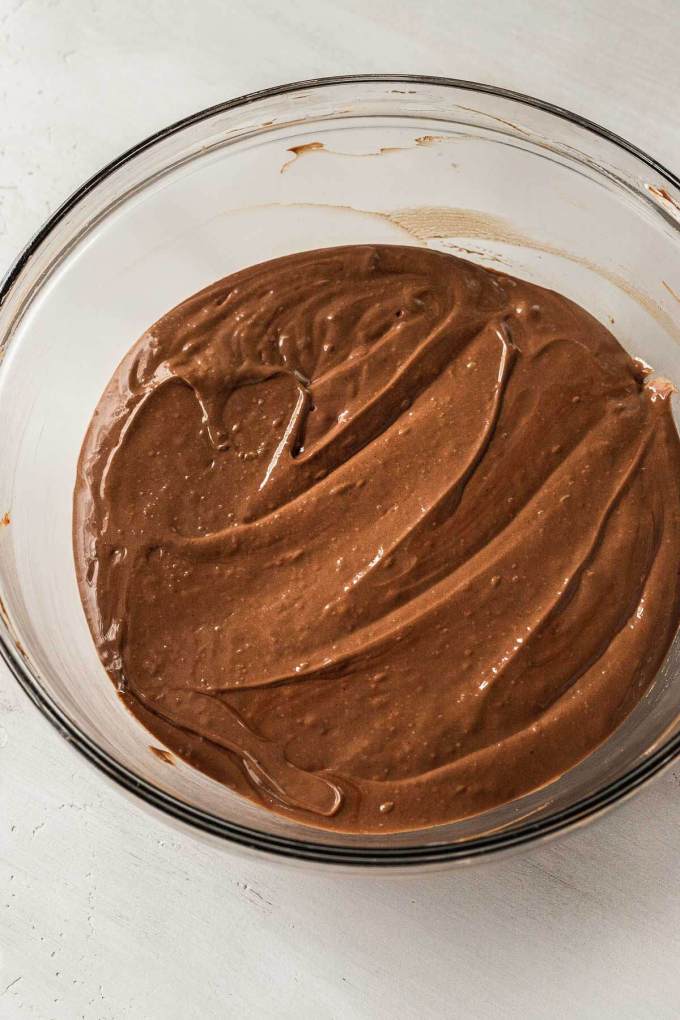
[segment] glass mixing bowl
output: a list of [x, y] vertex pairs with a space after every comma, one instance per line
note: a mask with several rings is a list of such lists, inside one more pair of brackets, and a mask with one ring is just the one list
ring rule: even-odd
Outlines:
[[557, 781], [486, 814], [428, 830], [372, 837], [328, 833], [285, 819], [253, 805], [180, 761], [170, 764], [150, 749], [157, 741], [123, 708], [95, 653], [76, 588], [71, 545], [72, 493], [80, 444], [97, 400], [120, 358], [143, 330], [177, 302], [219, 277], [274, 256], [335, 244], [381, 242], [430, 245], [559, 289], [611, 327], [626, 348], [671, 378], [680, 379], [680, 181], [648, 156], [601, 128], [538, 100], [467, 82], [414, 76], [358, 76], [287, 85], [225, 103], [178, 122], [136, 146], [83, 185], [48, 221], [7, 274], [0, 297], [0, 518], [1, 648], [8, 665], [33, 702], [75, 748], [120, 786], [173, 819], [226, 845], [252, 848], [282, 857], [350, 866], [408, 868], [468, 862], [536, 842], [593, 817], [637, 788], [680, 752], [680, 643], [677, 639], [655, 683], [628, 719], [602, 747]]

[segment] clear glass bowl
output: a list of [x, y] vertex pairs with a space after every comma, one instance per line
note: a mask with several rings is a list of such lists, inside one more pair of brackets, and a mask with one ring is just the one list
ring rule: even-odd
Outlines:
[[675, 758], [680, 750], [680, 640], [675, 644], [653, 687], [618, 731], [585, 761], [548, 786], [477, 817], [432, 829], [376, 837], [344, 836], [301, 825], [258, 808], [179, 761], [170, 766], [149, 748], [157, 743], [121, 705], [97, 658], [80, 605], [71, 552], [72, 493], [80, 442], [101, 392], [122, 355], [147, 326], [187, 295], [238, 268], [286, 253], [333, 244], [383, 242], [431, 245], [560, 289], [610, 326], [628, 350], [671, 378], [680, 379], [680, 181], [652, 159], [603, 129], [546, 103], [483, 85], [413, 76], [359, 76], [283, 86], [219, 105], [165, 129], [120, 157], [80, 188], [49, 220], [10, 270], [1, 291], [0, 326], [4, 355], [0, 369], [0, 516], [7, 511], [0, 532], [1, 652], [35, 705], [80, 752], [121, 787], [198, 833], [281, 857], [350, 866], [408, 868], [468, 862], [540, 840], [591, 818], [631, 792]]

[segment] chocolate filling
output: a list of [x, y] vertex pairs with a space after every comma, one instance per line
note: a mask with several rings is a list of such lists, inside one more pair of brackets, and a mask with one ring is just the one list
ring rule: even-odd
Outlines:
[[241, 271], [210, 286], [165, 315], [131, 348], [100, 401], [82, 448], [75, 495], [74, 546], [81, 595], [100, 658], [130, 710], [177, 755], [256, 802], [315, 826], [353, 832], [399, 831], [455, 820], [511, 800], [562, 774], [608, 737], [649, 688], [679, 625], [680, 447], [667, 394], [594, 318], [562, 295], [423, 247], [344, 246], [289, 256]]

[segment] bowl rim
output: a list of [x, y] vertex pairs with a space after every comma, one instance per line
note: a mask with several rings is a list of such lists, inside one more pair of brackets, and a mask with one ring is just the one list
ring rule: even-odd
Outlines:
[[[680, 732], [666, 741], [627, 773], [564, 809], [535, 822], [520, 823], [516, 828], [466, 840], [409, 847], [351, 846], [278, 836], [225, 820], [166, 793], [121, 764], [79, 729], [30, 673], [10, 638], [0, 631], [0, 654], [11, 673], [39, 711], [82, 756], [122, 788], [171, 818], [231, 844], [281, 858], [362, 868], [401, 867], [453, 864], [485, 858], [540, 842], [596, 817], [632, 793], [680, 756]], [[382, 83], [431, 85], [499, 97], [532, 107], [583, 128], [634, 156], [679, 190], [680, 178], [651, 156], [627, 140], [592, 121], [555, 104], [504, 88], [467, 80], [428, 75], [383, 73], [330, 76], [278, 85], [215, 104], [176, 121], [144, 138], [100, 169], [71, 194], [42, 225], [18, 255], [0, 282], [0, 308], [4, 303], [30, 260], [64, 218], [107, 178], [138, 155], [167, 138], [220, 113], [252, 104], [259, 100], [338, 85]]]

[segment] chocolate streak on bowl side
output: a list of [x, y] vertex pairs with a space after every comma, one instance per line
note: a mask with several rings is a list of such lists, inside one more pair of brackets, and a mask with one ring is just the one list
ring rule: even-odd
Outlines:
[[399, 831], [459, 819], [515, 798], [553, 779], [583, 758], [612, 732], [648, 689], [673, 638], [680, 614], [680, 444], [664, 394], [603, 326], [564, 296], [422, 247], [344, 246], [294, 255], [244, 270], [212, 285], [164, 316], [128, 353], [102, 397], [83, 445], [75, 496], [74, 545], [81, 594], [99, 655], [127, 705], [155, 736], [188, 762], [262, 805], [310, 824], [350, 832]]

